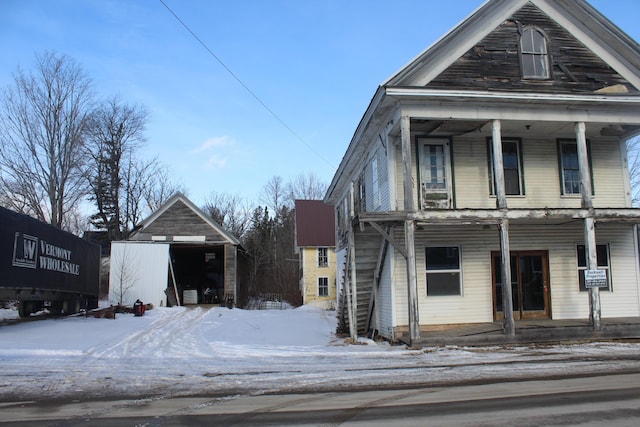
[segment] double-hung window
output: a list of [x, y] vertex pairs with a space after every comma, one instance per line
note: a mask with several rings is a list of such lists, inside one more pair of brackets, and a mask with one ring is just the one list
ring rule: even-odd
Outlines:
[[457, 246], [444, 246], [440, 247], [427, 247], [425, 251], [426, 259], [426, 270], [427, 296], [438, 296], [461, 295], [461, 273], [460, 250]]
[[318, 267], [328, 267], [328, 248], [324, 247], [320, 247], [319, 249], [318, 247]]
[[[513, 138], [504, 138], [502, 141], [502, 151], [505, 191], [506, 195], [524, 195], [524, 183], [522, 169], [522, 159], [521, 140]], [[489, 160], [488, 158], [489, 166], [490, 192], [494, 196], [496, 193], [493, 157], [493, 146], [490, 138], [488, 144]]]
[[547, 40], [543, 33], [538, 29], [534, 27], [526, 27], [521, 31], [520, 44], [520, 58], [522, 77], [526, 79], [550, 79], [549, 55], [547, 48]]
[[[581, 184], [580, 171], [578, 157], [577, 145], [576, 140], [558, 140], [558, 151], [560, 172], [561, 190], [563, 195], [581, 194]], [[587, 142], [587, 150], [590, 172], [591, 170], [591, 159], [588, 140]], [[592, 194], [594, 191], [592, 178]]]
[[324, 297], [329, 296], [329, 292], [328, 277], [319, 277], [318, 280], [318, 296]]
[[[607, 288], [601, 287], [600, 291], [611, 291], [611, 281], [609, 257], [609, 246], [606, 244], [596, 244], [597, 264], [597, 268], [600, 270], [605, 270], [607, 279]], [[578, 272], [579, 282], [579, 290], [582, 292], [588, 291], [585, 285], [584, 271], [587, 269], [585, 245], [578, 245], [577, 248]]]

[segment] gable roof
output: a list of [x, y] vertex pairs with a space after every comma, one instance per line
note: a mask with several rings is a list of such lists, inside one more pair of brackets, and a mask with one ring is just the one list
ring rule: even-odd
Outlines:
[[334, 207], [325, 203], [320, 200], [295, 200], [296, 236], [296, 246], [301, 247], [311, 246], [316, 247], [330, 247], [335, 246], [335, 220]]
[[603, 60], [638, 89], [640, 89], [640, 45], [584, 0], [488, 0], [469, 16], [380, 85], [386, 87], [424, 86], [432, 80], [481, 40], [525, 6], [530, 5], [534, 6], [583, 43], [585, 47]]
[[[186, 206], [194, 214], [201, 219], [204, 224], [212, 229], [215, 233], [219, 235], [227, 242], [234, 245], [239, 245], [240, 243], [238, 239], [224, 230], [220, 225], [207, 215], [183, 194], [181, 192], [177, 192], [172, 196], [160, 207], [140, 223], [136, 230], [132, 235], [143, 232], [149, 228], [173, 207], [179, 204]], [[184, 234], [188, 234], [192, 230], [187, 230]]]
[[[640, 45], [584, 0], [488, 0], [469, 16], [379, 86], [358, 125], [324, 198], [324, 202], [337, 204], [342, 194], [336, 194], [335, 190], [347, 188], [339, 184], [347, 181], [356, 170], [359, 159], [365, 158], [371, 143], [390, 129], [399, 127], [398, 112], [400, 103], [419, 105], [429, 101], [435, 110], [448, 102], [471, 102], [471, 105], [509, 103], [544, 106], [552, 103], [565, 106], [572, 105], [582, 111], [587, 111], [591, 106], [596, 105], [627, 112], [627, 117], [635, 117], [640, 104]], [[534, 8], [578, 42], [595, 58], [599, 58], [603, 66], [609, 68], [634, 89], [634, 93], [618, 94], [606, 94], [598, 92], [557, 93], [547, 90], [546, 94], [534, 90], [517, 92], [506, 88], [499, 89], [471, 87], [443, 89], [441, 85], [428, 86], [438, 77], [491, 33], [525, 7]], [[479, 109], [477, 120], [487, 120], [489, 108]], [[640, 129], [636, 126], [625, 132], [628, 137], [637, 134]], [[441, 115], [448, 117], [447, 112], [443, 110]]]

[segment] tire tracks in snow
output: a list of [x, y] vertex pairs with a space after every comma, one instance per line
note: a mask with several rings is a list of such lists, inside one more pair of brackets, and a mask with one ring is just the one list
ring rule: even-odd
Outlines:
[[197, 333], [198, 325], [208, 315], [208, 310], [198, 307], [173, 312], [168, 316], [154, 321], [150, 326], [120, 339], [115, 343], [105, 344], [87, 351], [87, 355], [96, 358], [122, 358], [136, 357], [151, 358], [158, 355], [165, 357], [174, 352], [178, 358], [184, 356], [185, 352], [199, 352], [196, 337], [192, 334]]

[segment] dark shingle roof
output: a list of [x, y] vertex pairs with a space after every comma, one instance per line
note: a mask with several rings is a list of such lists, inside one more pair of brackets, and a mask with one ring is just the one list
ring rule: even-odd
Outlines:
[[313, 246], [335, 246], [335, 219], [334, 206], [325, 204], [322, 200], [295, 200], [296, 232], [296, 244], [298, 247]]

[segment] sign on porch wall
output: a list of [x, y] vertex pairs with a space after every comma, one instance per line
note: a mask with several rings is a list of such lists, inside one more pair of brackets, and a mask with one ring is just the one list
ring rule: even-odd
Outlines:
[[601, 287], [606, 288], [607, 286], [606, 270], [584, 270], [585, 286], [586, 288], [590, 288]]

